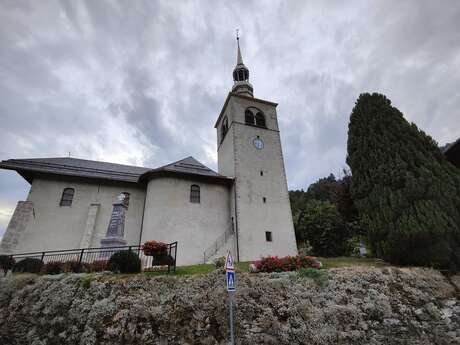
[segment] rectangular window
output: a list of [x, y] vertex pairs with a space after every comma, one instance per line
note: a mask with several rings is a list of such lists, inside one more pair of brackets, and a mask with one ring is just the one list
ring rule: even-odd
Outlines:
[[272, 242], [272, 232], [268, 231], [265, 232], [266, 240], [268, 242]]
[[263, 197], [263, 203], [266, 203], [266, 197]]
[[263, 171], [260, 171], [260, 176], [263, 176]]

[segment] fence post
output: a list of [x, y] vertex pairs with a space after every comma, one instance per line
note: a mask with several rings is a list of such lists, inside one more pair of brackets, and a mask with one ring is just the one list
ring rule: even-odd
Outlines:
[[41, 261], [43, 264], [45, 253], [45, 252], [42, 252]]
[[79, 260], [79, 264], [81, 264], [84, 253], [84, 249], [82, 249], [80, 255]]

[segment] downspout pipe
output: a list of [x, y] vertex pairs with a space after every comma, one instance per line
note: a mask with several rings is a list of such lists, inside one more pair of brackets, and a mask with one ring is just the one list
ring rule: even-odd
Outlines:
[[237, 202], [236, 183], [236, 179], [235, 177], [234, 184], [234, 202], [235, 220], [235, 226], [236, 244], [237, 258], [237, 262], [241, 261], [240, 260], [239, 246], [238, 229], [238, 213]]
[[143, 212], [142, 213], [141, 224], [139, 240], [139, 246], [141, 246], [142, 236], [143, 231], [144, 217], [145, 212], [146, 200], [148, 189], [148, 185], [146, 185], [145, 193], [144, 198]]

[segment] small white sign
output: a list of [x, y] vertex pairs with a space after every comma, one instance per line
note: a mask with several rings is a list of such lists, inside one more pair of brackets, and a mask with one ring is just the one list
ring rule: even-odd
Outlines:
[[230, 270], [234, 270], [234, 263], [233, 258], [230, 252], [231, 251], [229, 251], [226, 258], [225, 269], [226, 271]]

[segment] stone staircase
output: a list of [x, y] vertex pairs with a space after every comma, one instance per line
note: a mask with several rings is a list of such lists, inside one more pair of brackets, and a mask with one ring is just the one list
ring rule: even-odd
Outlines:
[[235, 232], [234, 231], [233, 222], [231, 222], [225, 231], [225, 232], [220, 235], [203, 253], [203, 263], [212, 263], [214, 259], [224, 256], [226, 256], [228, 251], [234, 252], [234, 237]]

